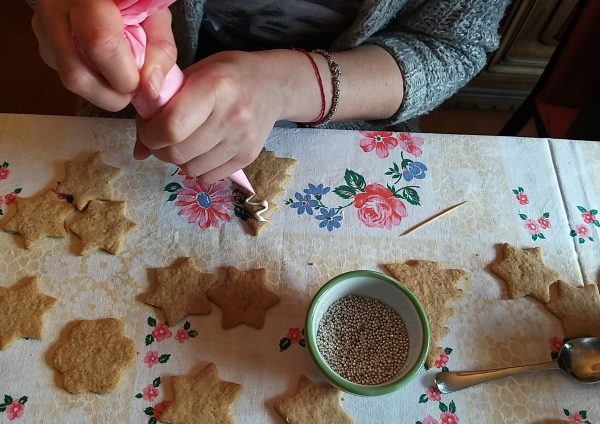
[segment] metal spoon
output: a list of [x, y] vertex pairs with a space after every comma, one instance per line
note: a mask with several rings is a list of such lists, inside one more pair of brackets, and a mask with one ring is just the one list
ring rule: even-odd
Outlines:
[[520, 373], [551, 369], [561, 369], [572, 379], [581, 383], [590, 384], [600, 382], [600, 337], [590, 337], [571, 340], [564, 345], [559, 352], [557, 360], [539, 364], [482, 371], [444, 372], [437, 373], [435, 377], [435, 384], [441, 393], [449, 393], [469, 387], [477, 384]]

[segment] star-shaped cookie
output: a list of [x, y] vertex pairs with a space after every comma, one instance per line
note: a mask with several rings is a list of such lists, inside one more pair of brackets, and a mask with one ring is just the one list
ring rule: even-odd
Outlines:
[[113, 254], [119, 254], [126, 236], [138, 228], [137, 224], [125, 217], [127, 206], [125, 201], [109, 202], [91, 201], [88, 207], [83, 213], [83, 217], [69, 225], [69, 229], [79, 236], [82, 240], [81, 256], [86, 255], [98, 249], [103, 249]]
[[243, 387], [239, 384], [220, 380], [214, 363], [210, 363], [194, 376], [176, 376], [171, 378], [174, 399], [161, 416], [160, 421], [175, 424], [235, 424], [230, 409], [238, 397]]
[[440, 262], [417, 260], [401, 264], [388, 264], [384, 266], [393, 277], [406, 286], [417, 298], [425, 310], [429, 322], [431, 334], [431, 341], [430, 348], [426, 363], [429, 367], [433, 366], [435, 361], [443, 350], [438, 344], [443, 337], [448, 333], [449, 329], [444, 326], [448, 318], [453, 314], [453, 310], [450, 306], [453, 300], [462, 295], [462, 290], [457, 288], [457, 284], [461, 281], [468, 278], [469, 274], [463, 270], [457, 269], [444, 269]]
[[267, 273], [265, 268], [242, 271], [229, 265], [224, 284], [217, 288], [208, 292], [208, 297], [222, 309], [222, 328], [227, 329], [245, 323], [258, 329], [263, 328], [266, 309], [278, 303], [280, 299], [275, 293], [266, 286]]
[[34, 276], [25, 279], [18, 283], [8, 288], [0, 288], [0, 350], [4, 350], [11, 346], [14, 342], [20, 338], [30, 338], [41, 339], [44, 335], [44, 318], [47, 313], [55, 307], [58, 299], [43, 294], [40, 290], [38, 278]]
[[211, 307], [206, 292], [217, 280], [218, 276], [214, 274], [203, 273], [198, 270], [191, 258], [184, 258], [176, 265], [157, 269], [157, 285], [155, 289], [143, 297], [144, 302], [161, 308], [165, 315], [168, 325], [172, 326], [189, 314], [211, 314]]
[[[285, 194], [285, 187], [292, 179], [290, 172], [298, 162], [294, 159], [288, 158], [278, 158], [273, 151], [262, 151], [254, 162], [247, 166], [244, 171], [249, 181], [256, 192], [256, 196], [252, 198], [251, 202], [258, 203], [266, 199], [269, 209], [262, 214], [262, 217], [268, 220], [271, 215], [279, 208], [277, 202], [281, 196]], [[259, 235], [265, 227], [269, 225], [268, 221], [264, 222], [256, 220], [253, 215], [247, 221], [253, 231], [255, 236]], [[252, 215], [263, 208], [262, 206], [243, 205]]]
[[598, 285], [592, 284], [582, 287], [577, 287], [560, 280], [558, 282], [558, 297], [549, 301], [545, 306], [548, 310], [562, 320], [565, 335], [568, 339], [583, 337], [600, 337], [600, 295]]
[[137, 352], [135, 343], [124, 335], [124, 327], [120, 320], [113, 318], [95, 320], [80, 320], [71, 328], [66, 340], [54, 351], [54, 366], [62, 374], [64, 388], [71, 393], [81, 393], [89, 391], [96, 393], [108, 393], [113, 391], [119, 386], [123, 370], [134, 362]]
[[82, 210], [92, 200], [113, 200], [112, 182], [118, 179], [122, 174], [122, 170], [104, 163], [100, 152], [96, 152], [86, 160], [82, 162], [76, 162], [70, 161], [65, 164], [66, 176], [64, 180], [58, 185], [57, 192], [61, 194], [72, 196], [77, 209]]
[[353, 420], [346, 412], [343, 408], [341, 402], [341, 391], [331, 386], [323, 387], [317, 386], [308, 378], [304, 375], [301, 375], [297, 387], [296, 393], [290, 397], [279, 400], [274, 405], [279, 414], [290, 424], [354, 424]]
[[59, 200], [55, 192], [51, 188], [39, 196], [34, 198], [18, 198], [16, 205], [17, 209], [15, 214], [12, 218], [8, 220], [4, 226], [4, 230], [15, 232], [21, 234], [25, 248], [30, 248], [46, 237], [55, 237], [62, 238], [67, 237], [68, 233], [65, 224], [65, 219], [76, 209], [72, 204]]
[[542, 249], [538, 247], [530, 249], [519, 249], [505, 242], [504, 247], [504, 257], [490, 264], [490, 269], [507, 283], [508, 293], [509, 297], [513, 299], [529, 295], [546, 304], [550, 299], [549, 287], [560, 278], [559, 274], [545, 264], [542, 253]]

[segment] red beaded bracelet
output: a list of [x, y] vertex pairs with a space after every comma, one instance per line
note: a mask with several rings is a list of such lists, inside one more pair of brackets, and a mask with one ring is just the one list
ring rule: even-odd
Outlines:
[[306, 55], [310, 61], [312, 65], [316, 75], [319, 86], [321, 98], [321, 110], [320, 114], [318, 118], [314, 123], [309, 123], [305, 125], [312, 127], [320, 125], [324, 119], [326, 110], [326, 101], [324, 87], [318, 67], [315, 61], [310, 54], [306, 50], [299, 48], [293, 48], [291, 49], [302, 53]]

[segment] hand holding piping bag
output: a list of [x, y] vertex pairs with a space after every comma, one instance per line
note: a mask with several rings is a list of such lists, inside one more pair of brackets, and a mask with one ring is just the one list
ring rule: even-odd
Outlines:
[[[123, 20], [125, 37], [132, 49], [138, 69], [142, 69], [144, 63], [148, 36], [140, 24], [148, 17], [166, 8], [176, 0], [115, 0]], [[138, 113], [144, 120], [148, 120], [156, 116], [161, 110], [181, 89], [185, 82], [185, 76], [179, 67], [175, 64], [165, 77], [164, 82], [157, 98], [153, 99], [149, 97], [141, 90], [133, 95], [132, 102]], [[251, 193], [256, 193], [241, 169], [228, 177], [233, 181]], [[79, 49], [85, 60], [86, 54]], [[147, 156], [142, 153], [139, 157]], [[147, 155], [151, 154], [148, 150]]]

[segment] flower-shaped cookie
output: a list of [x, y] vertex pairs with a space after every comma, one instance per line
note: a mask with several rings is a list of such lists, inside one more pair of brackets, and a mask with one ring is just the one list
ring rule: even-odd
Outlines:
[[62, 373], [64, 388], [71, 393], [82, 393], [88, 391], [99, 393], [106, 393], [114, 391], [120, 384], [122, 372], [125, 368], [133, 363], [137, 352], [134, 342], [124, 336], [124, 326], [119, 320], [111, 318], [96, 320], [80, 320], [71, 329], [65, 342], [59, 346], [55, 352], [54, 365], [57, 370]]

